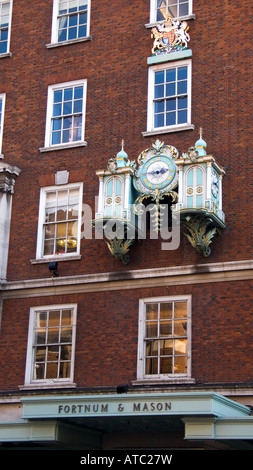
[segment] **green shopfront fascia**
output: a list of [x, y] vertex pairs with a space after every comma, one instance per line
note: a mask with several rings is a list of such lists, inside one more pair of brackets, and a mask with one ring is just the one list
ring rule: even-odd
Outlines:
[[[30, 447], [34, 446], [52, 448], [94, 450], [108, 449], [109, 450], [131, 448], [149, 448], [152, 440], [154, 448], [170, 449], [173, 441], [173, 448], [201, 448], [211, 450], [249, 449], [253, 451], [253, 416], [250, 416], [250, 408], [216, 393], [208, 392], [189, 392], [187, 393], [133, 393], [90, 395], [76, 394], [32, 396], [26, 396], [21, 399], [23, 410], [22, 419], [14, 422], [6, 421], [0, 423], [0, 442], [3, 447], [11, 443], [18, 448], [20, 445]], [[160, 438], [156, 440], [155, 436], [164, 436], [164, 442]], [[114, 436], [112, 445], [108, 436]]]

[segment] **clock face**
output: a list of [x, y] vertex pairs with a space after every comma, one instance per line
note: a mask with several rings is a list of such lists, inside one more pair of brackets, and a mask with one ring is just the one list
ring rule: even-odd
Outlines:
[[147, 160], [143, 165], [140, 174], [140, 178], [142, 183], [147, 189], [152, 191], [156, 189], [161, 190], [166, 189], [172, 186], [176, 176], [176, 172], [177, 168], [173, 160], [168, 156], [162, 155], [154, 156]]
[[212, 175], [212, 181], [211, 185], [212, 193], [215, 198], [218, 196], [219, 190], [219, 184], [217, 175], [213, 170]]

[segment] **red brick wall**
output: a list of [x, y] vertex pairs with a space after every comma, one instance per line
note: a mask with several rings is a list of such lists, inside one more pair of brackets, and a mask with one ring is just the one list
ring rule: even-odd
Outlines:
[[[194, 250], [182, 235], [180, 248], [174, 251], [162, 251], [160, 241], [146, 240], [134, 244], [130, 251], [131, 263], [126, 267], [111, 256], [104, 242], [99, 240], [81, 240], [82, 260], [59, 263], [60, 276], [182, 265], [250, 259], [252, 255], [252, 172], [253, 160], [250, 156], [252, 141], [251, 110], [249, 106], [252, 88], [252, 62], [249, 57], [251, 47], [249, 29], [251, 0], [244, 0], [238, 8], [237, 2], [203, 0], [194, 2], [195, 21], [189, 21], [191, 41], [190, 46], [193, 52], [192, 117], [195, 131], [177, 132], [161, 136], [143, 137], [142, 132], [146, 130], [147, 87], [148, 75], [147, 57], [151, 55], [150, 29], [146, 29], [144, 25], [149, 22], [149, 3], [145, 0], [123, 2], [119, 0], [96, 2], [92, 0], [91, 21], [92, 41], [49, 49], [45, 45], [50, 43], [51, 33], [52, 1], [30, 2], [20, 0], [13, 5], [11, 44], [12, 57], [0, 59], [0, 93], [7, 93], [2, 151], [6, 162], [18, 166], [22, 171], [16, 182], [13, 206], [8, 273], [8, 281], [51, 277], [47, 264], [31, 265], [30, 260], [35, 259], [40, 186], [53, 184], [55, 171], [70, 170], [70, 181], [84, 181], [84, 202], [94, 207], [94, 199], [98, 192], [98, 181], [95, 171], [106, 168], [108, 159], [118, 153], [122, 137], [130, 160], [136, 159], [140, 152], [151, 145], [157, 137], [184, 152], [198, 140], [198, 128], [202, 126], [209, 151], [227, 171], [224, 179], [223, 198], [227, 229], [212, 242], [212, 256], [205, 259]], [[0, 341], [0, 390], [14, 390], [24, 383], [28, 320], [30, 306], [78, 301], [78, 318], [75, 379], [79, 387], [110, 386], [136, 378], [138, 303], [140, 297], [155, 295], [192, 294], [192, 374], [197, 383], [236, 382], [252, 382], [252, 313], [251, 308], [252, 282], [210, 284], [130, 291], [97, 293], [75, 296], [9, 300], [4, 303]], [[44, 145], [47, 90], [49, 85], [84, 78], [88, 79], [85, 136], [87, 147], [42, 153], [38, 149]]]
[[253, 352], [252, 329], [252, 302], [253, 282], [227, 282], [213, 284], [191, 285], [148, 289], [116, 291], [62, 296], [27, 299], [5, 301], [0, 339], [0, 390], [15, 390], [24, 383], [27, 342], [27, 332], [30, 306], [33, 306], [72, 302], [78, 302], [75, 365], [74, 379], [78, 387], [113, 387], [136, 379], [138, 331], [138, 299], [153, 296], [192, 295], [192, 377], [196, 379], [196, 384], [235, 383], [249, 383], [253, 381], [253, 373], [252, 356]]
[[[136, 159], [140, 152], [151, 145], [157, 137], [143, 138], [142, 132], [146, 130], [147, 84], [148, 70], [146, 59], [151, 53], [150, 29], [146, 29], [144, 24], [149, 22], [149, 2], [142, 0], [137, 2], [105, 1], [98, 3], [92, 1], [91, 20], [91, 41], [50, 49], [45, 48], [51, 38], [52, 1], [44, 1], [27, 6], [27, 2], [21, 1], [14, 3], [11, 40], [12, 57], [0, 60], [0, 92], [7, 92], [3, 146], [6, 161], [19, 167], [22, 171], [16, 183], [14, 200], [8, 275], [9, 280], [44, 277], [49, 275], [47, 266], [29, 264], [36, 252], [37, 224], [40, 184], [51, 184], [55, 171], [68, 169], [72, 181], [84, 180], [84, 202], [94, 207], [94, 198], [98, 191], [98, 180], [94, 171], [106, 167], [108, 159], [116, 154], [120, 147], [121, 138], [125, 138], [125, 147], [130, 159]], [[203, 259], [183, 240], [178, 250], [164, 253], [156, 241], [143, 241], [132, 249], [130, 269], [235, 260], [249, 258], [252, 244], [252, 233], [250, 216], [252, 204], [251, 177], [253, 163], [249, 155], [252, 140], [249, 108], [251, 80], [249, 53], [250, 49], [248, 21], [251, 1], [245, 0], [240, 6], [238, 17], [238, 5], [216, 0], [211, 3], [205, 0], [193, 3], [196, 20], [189, 20], [191, 40], [190, 45], [193, 51], [193, 85], [192, 120], [196, 130], [157, 136], [182, 151], [186, 151], [197, 140], [199, 126], [204, 127], [204, 137], [208, 144], [208, 151], [216, 156], [227, 172], [224, 182], [224, 208], [228, 228], [213, 243], [213, 252], [211, 258]], [[46, 106], [48, 85], [82, 78], [88, 79], [86, 118], [86, 133], [87, 147], [40, 153], [39, 148], [44, 146]], [[94, 240], [81, 240], [82, 261], [62, 264], [61, 273], [66, 276], [73, 271], [83, 273], [128, 269], [112, 258], [103, 242]]]

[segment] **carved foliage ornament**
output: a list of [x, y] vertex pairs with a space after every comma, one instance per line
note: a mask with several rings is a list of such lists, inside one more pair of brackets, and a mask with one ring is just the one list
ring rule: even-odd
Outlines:
[[156, 27], [152, 28], [151, 33], [151, 37], [153, 40], [152, 55], [156, 55], [178, 51], [182, 50], [187, 49], [190, 38], [188, 33], [189, 27], [186, 21], [181, 22], [177, 19], [173, 18], [169, 15], [164, 22]]

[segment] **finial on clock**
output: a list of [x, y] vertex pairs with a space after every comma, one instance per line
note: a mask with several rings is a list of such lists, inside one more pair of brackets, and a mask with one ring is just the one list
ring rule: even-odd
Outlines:
[[199, 138], [197, 142], [195, 144], [195, 148], [198, 152], [199, 156], [202, 156], [206, 155], [206, 149], [207, 145], [205, 141], [203, 139], [203, 129], [201, 126], [199, 129]]

